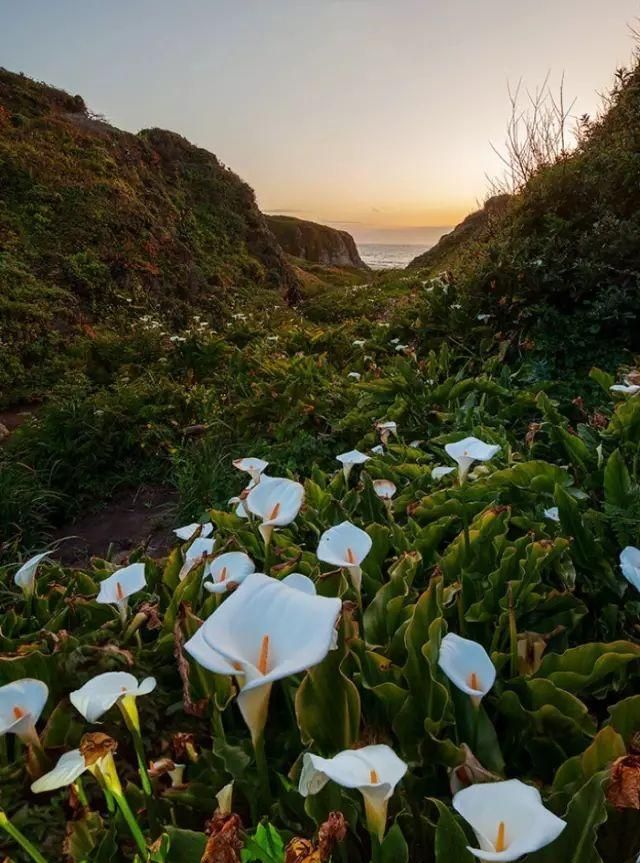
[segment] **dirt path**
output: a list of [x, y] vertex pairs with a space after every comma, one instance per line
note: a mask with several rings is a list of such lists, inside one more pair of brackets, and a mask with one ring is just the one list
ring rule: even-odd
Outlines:
[[61, 542], [56, 557], [70, 565], [85, 565], [91, 556], [106, 556], [111, 545], [111, 559], [118, 564], [125, 561], [129, 552], [142, 545], [152, 557], [165, 556], [175, 539], [171, 531], [175, 526], [174, 514], [177, 496], [172, 488], [159, 485], [144, 485], [134, 490], [124, 490], [117, 495], [100, 511], [80, 517], [57, 532], [55, 539]]
[[0, 409], [0, 445], [18, 428], [30, 418], [37, 410], [39, 404], [31, 403], [27, 403], [3, 409]]

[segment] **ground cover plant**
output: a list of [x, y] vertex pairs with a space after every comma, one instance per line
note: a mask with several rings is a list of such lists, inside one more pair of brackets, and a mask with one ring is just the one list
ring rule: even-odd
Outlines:
[[[257, 413], [272, 410], [261, 427], [274, 455], [286, 452], [287, 427], [275, 428], [281, 416], [297, 416], [298, 432], [321, 439], [319, 465], [305, 452], [305, 469], [260, 458], [264, 451], [224, 466], [233, 500], [208, 510], [206, 497], [165, 561], [135, 553], [121, 565], [95, 558], [88, 567], [67, 569], [47, 556], [22, 569], [7, 564], [2, 593], [2, 807], [7, 851], [15, 860], [67, 858], [73, 860], [454, 860], [493, 859], [632, 861], [639, 851], [636, 734], [640, 729], [637, 562], [640, 491], [637, 474], [640, 406], [633, 374], [624, 385], [602, 370], [592, 371], [598, 409], [555, 399], [546, 384], [528, 385], [523, 370], [503, 365], [499, 354], [454, 355], [447, 343], [427, 353], [393, 335], [394, 321], [378, 321], [343, 348], [358, 379], [342, 374], [344, 392], [335, 404], [323, 405], [323, 386], [313, 393], [314, 376], [337, 371], [265, 342], [253, 348], [262, 368], [248, 399], [231, 402], [240, 425], [255, 423]], [[309, 339], [309, 332], [282, 326], [278, 341]], [[442, 285], [427, 284], [414, 302], [429, 301]], [[292, 410], [317, 398], [314, 412]]]

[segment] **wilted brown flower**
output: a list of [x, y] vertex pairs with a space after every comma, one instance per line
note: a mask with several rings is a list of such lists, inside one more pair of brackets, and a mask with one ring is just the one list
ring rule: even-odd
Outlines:
[[463, 763], [449, 770], [449, 781], [452, 795], [456, 793], [460, 790], [474, 784], [498, 781], [500, 777], [483, 767], [466, 743], [463, 743], [461, 747], [464, 752], [465, 759]]
[[241, 837], [242, 825], [240, 818], [237, 814], [221, 815], [216, 811], [205, 827], [205, 831], [209, 837], [200, 863], [241, 863], [240, 853], [243, 847], [243, 841]]
[[347, 830], [346, 822], [343, 814], [337, 810], [329, 814], [326, 821], [319, 828], [317, 844], [305, 838], [296, 837], [289, 842], [285, 850], [285, 863], [327, 863], [330, 859], [336, 844], [345, 840]]
[[195, 737], [193, 733], [179, 732], [173, 735], [171, 739], [171, 747], [175, 760], [182, 761], [186, 758], [194, 763], [197, 759], [197, 752], [195, 746]]
[[626, 755], [616, 760], [612, 765], [610, 782], [607, 792], [607, 800], [615, 807], [621, 809], [640, 809], [640, 755]]
[[530, 447], [532, 446], [535, 440], [536, 435], [540, 431], [542, 427], [542, 423], [531, 422], [528, 427], [528, 430], [525, 436], [525, 443]]
[[108, 735], [100, 732], [86, 733], [81, 739], [79, 748], [87, 766], [90, 766], [97, 761], [110, 753], [114, 753], [117, 749], [117, 742]]

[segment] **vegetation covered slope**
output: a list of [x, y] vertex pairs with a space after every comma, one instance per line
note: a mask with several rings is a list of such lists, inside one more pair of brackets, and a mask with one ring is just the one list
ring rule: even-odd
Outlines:
[[535, 345], [537, 358], [551, 370], [555, 361], [566, 371], [590, 358], [608, 362], [620, 360], [622, 348], [637, 350], [640, 346], [639, 308], [640, 278], [640, 68], [619, 75], [604, 117], [585, 126], [578, 149], [541, 168], [512, 200], [503, 219], [496, 221], [491, 231], [471, 232], [467, 239], [461, 227], [421, 261], [429, 273], [444, 267], [452, 272], [461, 295], [473, 298], [486, 312], [494, 315], [497, 329], [514, 334], [525, 332]]
[[367, 269], [359, 254], [356, 244], [352, 236], [347, 232], [309, 221], [281, 215], [266, 216], [268, 225], [285, 252], [290, 255], [314, 263], [332, 266]]
[[98, 321], [114, 321], [134, 309], [140, 312], [163, 311], [180, 323], [204, 307], [221, 313], [229, 294], [245, 287], [272, 290], [296, 300], [299, 283], [257, 208], [252, 190], [212, 155], [173, 133], [153, 128], [132, 136], [90, 115], [80, 97], [75, 97], [0, 69], [0, 399], [11, 398], [7, 391], [22, 384], [52, 353], [64, 351], [73, 337]]

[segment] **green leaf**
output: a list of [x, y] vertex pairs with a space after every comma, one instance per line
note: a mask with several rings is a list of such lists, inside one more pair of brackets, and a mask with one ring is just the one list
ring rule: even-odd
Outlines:
[[439, 816], [435, 834], [435, 863], [474, 863], [474, 857], [467, 849], [469, 842], [457, 818], [447, 806], [440, 800], [433, 798], [429, 801], [436, 806]]
[[242, 860], [248, 863], [282, 863], [284, 856], [284, 843], [279, 833], [273, 825], [260, 823], [253, 836], [247, 837], [244, 848], [241, 854]]
[[564, 817], [567, 824], [559, 838], [545, 848], [527, 858], [527, 863], [599, 863], [603, 862], [596, 848], [598, 828], [607, 820], [606, 801], [603, 787], [608, 775], [606, 771], [594, 775], [572, 799]]
[[206, 844], [207, 839], [204, 833], [169, 826], [165, 827], [170, 839], [170, 847], [167, 859], [167, 863], [184, 863], [184, 861], [197, 861], [202, 858]]
[[380, 847], [380, 853], [379, 857], [380, 863], [408, 863], [409, 857], [409, 852], [407, 844], [402, 832], [398, 824], [395, 822], [386, 835]]

